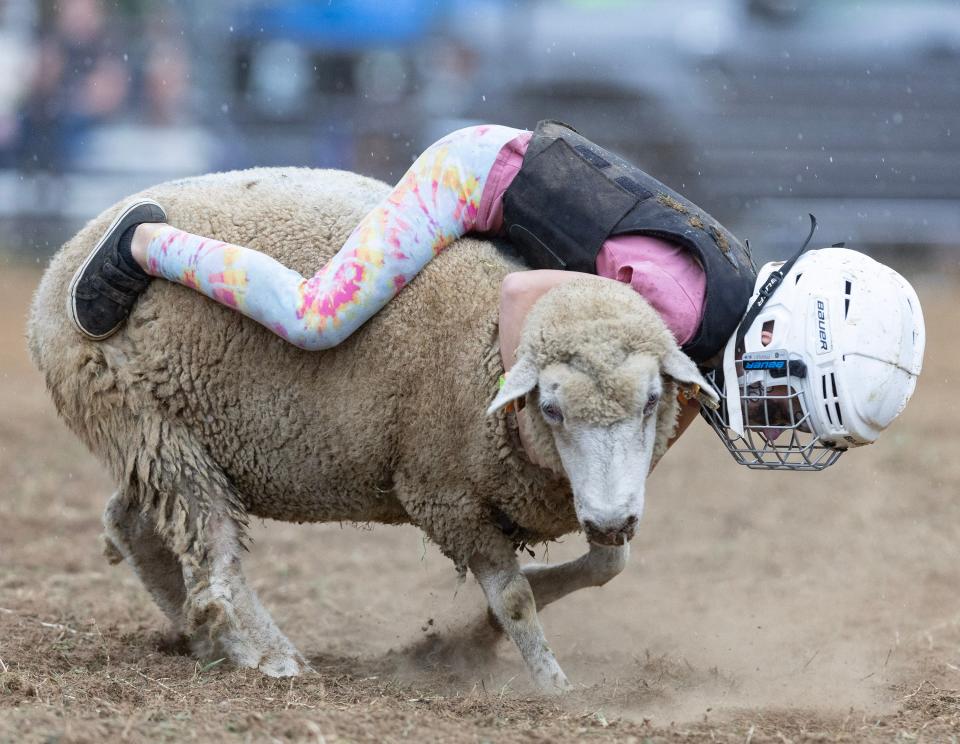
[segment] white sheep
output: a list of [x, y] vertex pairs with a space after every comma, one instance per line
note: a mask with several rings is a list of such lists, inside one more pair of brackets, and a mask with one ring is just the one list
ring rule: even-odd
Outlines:
[[[499, 287], [504, 276], [523, 267], [490, 242], [465, 238], [433, 261], [400, 295], [343, 345], [326, 352], [302, 352], [256, 324], [180, 286], [156, 280], [139, 302], [123, 331], [104, 342], [91, 342], [73, 330], [65, 307], [66, 287], [76, 267], [116, 212], [115, 206], [89, 224], [54, 257], [34, 298], [29, 325], [30, 350], [66, 423], [108, 467], [118, 486], [103, 515], [110, 559], [128, 561], [176, 628], [191, 635], [196, 654], [218, 654], [271, 675], [295, 675], [305, 668], [305, 660], [279, 630], [244, 579], [239, 557], [248, 515], [295, 521], [344, 521], [417, 524], [463, 572], [469, 567], [483, 588], [493, 614], [519, 649], [540, 689], [561, 690], [569, 685], [545, 639], [536, 610], [576, 589], [603, 584], [622, 570], [643, 505], [645, 477], [675, 428], [677, 385], [705, 385], [648, 303], [624, 285], [590, 276], [554, 289], [541, 299], [526, 320], [516, 365], [498, 390], [502, 369], [497, 338]], [[173, 225], [266, 251], [304, 274], [323, 264], [388, 187], [378, 182], [343, 172], [264, 168], [167, 183], [144, 193], [165, 205]], [[588, 554], [564, 565], [519, 567], [516, 545], [551, 540], [580, 528], [591, 538]], [[530, 411], [532, 448], [551, 469], [531, 464], [519, 443], [509, 401], [523, 399]]]

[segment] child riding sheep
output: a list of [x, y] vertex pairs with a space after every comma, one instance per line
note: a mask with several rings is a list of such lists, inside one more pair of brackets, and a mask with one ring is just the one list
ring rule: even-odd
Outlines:
[[[511, 273], [501, 285], [500, 340], [505, 369], [511, 368], [525, 316], [544, 292], [585, 272], [629, 284], [657, 310], [683, 350], [705, 371], [722, 400], [719, 410], [703, 413], [738, 462], [756, 468], [819, 470], [833, 463], [846, 448], [872, 443], [903, 409], [912, 394], [922, 363], [925, 327], [917, 294], [900, 275], [862, 254], [837, 247], [798, 253], [786, 264], [766, 264], [757, 276], [747, 247], [705, 212], [643, 171], [556, 122], [545, 121], [532, 132], [494, 125], [468, 127], [444, 137], [422, 153], [388, 196], [363, 219], [337, 254], [312, 277], [304, 277], [259, 251], [204, 238], [167, 225], [164, 209], [148, 199], [130, 204], [114, 222], [73, 277], [69, 304], [76, 327], [93, 340], [105, 339], [118, 330], [153, 276], [178, 282], [243, 313], [299, 347], [318, 351], [338, 345], [392, 299], [432, 258], [466, 233], [508, 237], [534, 271]], [[698, 408], [691, 404], [681, 416], [680, 433], [691, 422]], [[525, 413], [517, 413], [522, 435], [526, 435]]]

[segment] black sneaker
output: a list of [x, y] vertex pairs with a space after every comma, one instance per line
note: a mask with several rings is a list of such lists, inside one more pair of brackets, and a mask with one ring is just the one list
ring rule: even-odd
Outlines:
[[150, 283], [151, 277], [130, 259], [125, 259], [118, 251], [118, 244], [122, 235], [129, 229], [141, 223], [166, 222], [166, 214], [160, 205], [148, 198], [130, 203], [116, 218], [72, 278], [69, 289], [71, 316], [78, 330], [91, 339], [102, 340], [113, 334], [122, 326], [137, 299]]

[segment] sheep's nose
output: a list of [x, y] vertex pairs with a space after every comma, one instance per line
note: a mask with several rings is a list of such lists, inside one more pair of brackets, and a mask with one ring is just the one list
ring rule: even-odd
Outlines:
[[621, 521], [599, 523], [591, 519], [584, 520], [583, 527], [589, 542], [607, 546], [624, 544], [629, 541], [635, 534], [639, 519], [636, 515], [631, 515]]

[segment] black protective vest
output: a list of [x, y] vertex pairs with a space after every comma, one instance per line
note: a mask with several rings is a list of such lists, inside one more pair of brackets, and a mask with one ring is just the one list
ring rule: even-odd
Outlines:
[[538, 123], [519, 171], [504, 195], [504, 224], [509, 238], [532, 268], [566, 269], [596, 274], [596, 258], [606, 238], [631, 232], [661, 238], [691, 250], [704, 268], [706, 276], [706, 293], [703, 320], [697, 334], [682, 350], [700, 365], [708, 364], [720, 353], [746, 311], [753, 289], [756, 273], [748, 249], [731, 233], [701, 209], [634, 165], [594, 144], [563, 123], [548, 120]]

